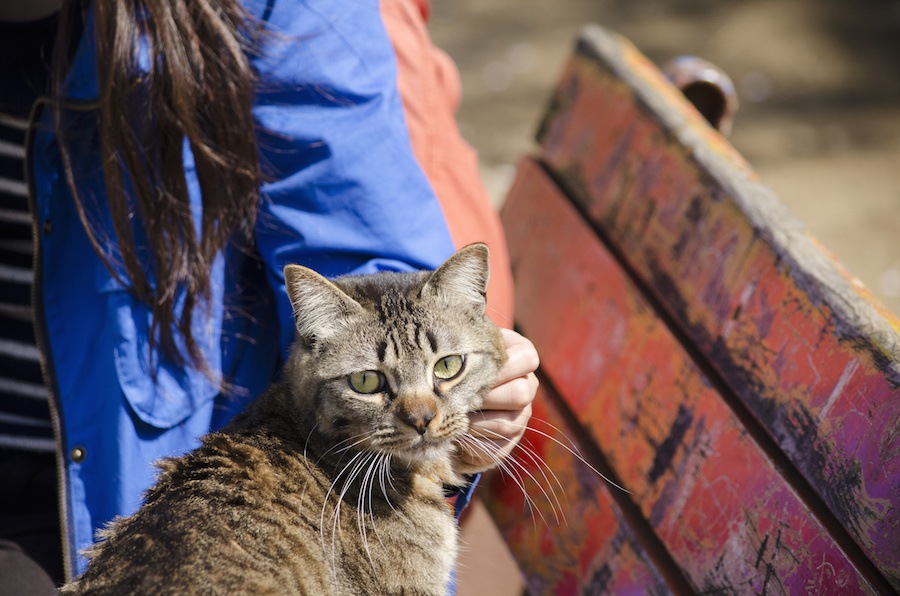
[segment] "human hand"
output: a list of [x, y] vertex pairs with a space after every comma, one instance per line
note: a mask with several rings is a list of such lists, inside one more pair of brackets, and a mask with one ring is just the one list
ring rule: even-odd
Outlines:
[[539, 364], [539, 356], [533, 344], [526, 337], [507, 329], [500, 329], [508, 359], [499, 372], [496, 386], [487, 394], [481, 410], [470, 414], [470, 433], [460, 444], [461, 448], [457, 458], [457, 472], [471, 474], [484, 471], [502, 463], [519, 441], [524, 433], [532, 412], [532, 405], [538, 386], [538, 381], [535, 372]]

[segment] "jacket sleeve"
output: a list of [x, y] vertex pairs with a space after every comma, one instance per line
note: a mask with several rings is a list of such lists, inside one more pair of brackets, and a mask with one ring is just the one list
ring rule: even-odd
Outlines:
[[266, 31], [260, 41], [260, 49], [253, 61], [259, 77], [255, 115], [264, 182], [255, 238], [269, 280], [277, 296], [283, 353], [293, 337], [293, 319], [281, 271], [286, 263], [300, 263], [327, 275], [437, 267], [454, 249], [439, 203], [413, 154], [398, 92], [395, 56], [379, 15], [378, 0], [284, 0], [269, 2], [264, 15]]

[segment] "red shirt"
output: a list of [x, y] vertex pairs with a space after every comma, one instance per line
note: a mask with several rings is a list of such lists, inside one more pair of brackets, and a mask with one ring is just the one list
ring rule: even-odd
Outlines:
[[505, 238], [499, 217], [480, 178], [476, 153], [461, 136], [455, 118], [461, 95], [459, 73], [449, 56], [432, 44], [426, 26], [429, 10], [429, 0], [380, 0], [382, 17], [396, 53], [399, 73], [398, 84], [415, 155], [428, 178], [439, 200], [453, 240], [457, 248], [476, 241], [486, 242], [491, 250], [491, 274], [488, 293], [488, 315], [500, 326], [513, 327], [513, 284]]

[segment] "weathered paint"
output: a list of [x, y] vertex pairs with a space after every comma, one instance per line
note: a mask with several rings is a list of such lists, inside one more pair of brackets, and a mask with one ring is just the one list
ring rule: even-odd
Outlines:
[[568, 450], [577, 448], [568, 436], [566, 426], [551, 403], [550, 391], [542, 386], [534, 405], [535, 431], [527, 432], [522, 448], [515, 453], [518, 483], [508, 475], [493, 475], [481, 494], [516, 558], [530, 593], [564, 596], [575, 594], [671, 594], [663, 578], [649, 560], [609, 494], [610, 486]]
[[[871, 592], [869, 585], [746, 431], [716, 390], [613, 257], [537, 164], [525, 160], [503, 211], [517, 288], [517, 323], [542, 354], [542, 369], [590, 434], [672, 557], [696, 590], [726, 592], [848, 594]], [[573, 548], [562, 543], [544, 557]]]
[[[744, 160], [677, 93], [645, 58], [625, 41], [596, 28], [586, 34], [566, 71], [540, 133], [541, 160], [664, 308], [670, 318], [750, 410], [836, 518], [895, 589], [900, 587], [900, 324], [811, 238], [808, 232], [758, 180]], [[581, 320], [586, 333], [621, 334], [620, 323]], [[614, 384], [605, 367], [586, 378], [574, 380], [577, 395], [589, 384]], [[585, 307], [575, 306], [564, 317], [585, 317]], [[577, 360], [608, 358], [612, 356], [580, 355]], [[507, 228], [513, 235], [522, 223], [509, 223]], [[559, 254], [561, 264], [571, 257]]]

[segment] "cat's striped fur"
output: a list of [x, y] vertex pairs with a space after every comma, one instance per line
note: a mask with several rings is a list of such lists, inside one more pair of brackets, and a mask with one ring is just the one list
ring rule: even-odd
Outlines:
[[136, 515], [114, 522], [89, 554], [91, 562], [87, 572], [62, 593], [246, 594], [444, 594], [457, 550], [457, 529], [442, 490], [461, 481], [455, 460], [458, 439], [468, 431], [468, 413], [479, 408], [505, 357], [498, 329], [484, 315], [489, 253], [483, 244], [462, 248], [435, 272], [378, 274], [328, 281], [308, 269], [288, 265], [285, 275], [297, 322], [297, 339], [281, 383], [275, 385], [223, 431], [206, 436], [199, 450], [161, 463], [159, 480]]

